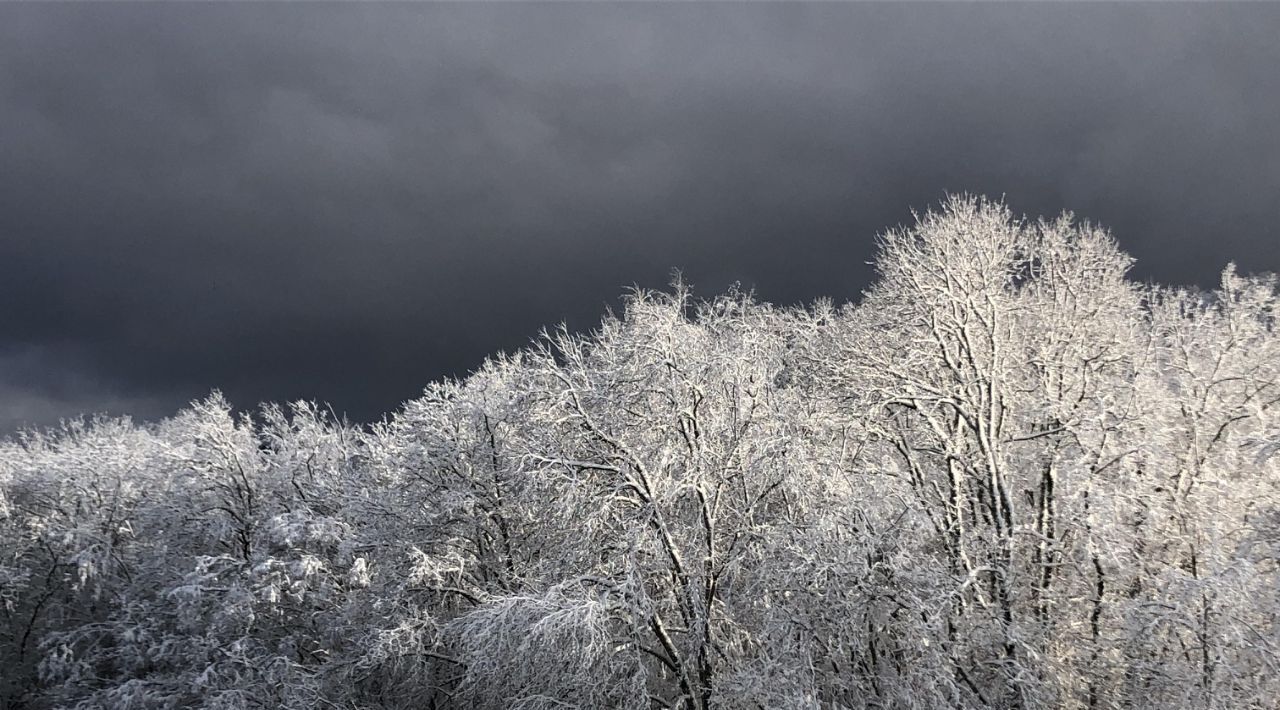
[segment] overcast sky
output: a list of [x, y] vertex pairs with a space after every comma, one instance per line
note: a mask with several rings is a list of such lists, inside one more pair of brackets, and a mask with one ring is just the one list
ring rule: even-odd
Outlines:
[[675, 267], [705, 296], [739, 280], [774, 303], [856, 299], [869, 278], [874, 236], [955, 190], [1005, 196], [1014, 211], [1034, 216], [1068, 210], [1106, 226], [1138, 260], [1138, 279], [1211, 285], [1227, 260], [1250, 272], [1280, 268], [1280, 3], [1229, 5], [763, 5], [425, 5], [145, 5], [0, 4], [0, 431], [96, 409], [160, 417], [216, 387], [244, 408], [263, 400], [320, 399], [360, 420], [375, 419], [441, 376], [465, 374], [491, 352], [522, 347], [546, 324], [589, 328], [629, 284], [660, 288]]

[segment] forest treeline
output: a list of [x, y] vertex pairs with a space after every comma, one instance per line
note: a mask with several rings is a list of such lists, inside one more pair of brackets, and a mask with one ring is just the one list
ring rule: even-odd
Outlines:
[[1280, 307], [1275, 279], [1224, 273], [1216, 291], [1182, 290], [1139, 284], [1125, 277], [1131, 262], [1106, 232], [1068, 217], [1039, 221], [1016, 219], [1002, 203], [957, 196], [880, 238], [876, 282], [856, 305], [777, 308], [737, 291], [700, 301], [677, 282], [669, 292], [636, 292], [592, 334], [550, 332], [522, 352], [493, 358], [464, 380], [438, 382], [379, 425], [350, 426], [308, 402], [238, 415], [216, 394], [156, 424], [98, 417], [0, 442], [0, 706], [32, 708], [1062, 708], [1275, 708], [1280, 697]]

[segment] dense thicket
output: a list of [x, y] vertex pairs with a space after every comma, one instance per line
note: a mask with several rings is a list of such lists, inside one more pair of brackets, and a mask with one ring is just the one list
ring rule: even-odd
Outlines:
[[1150, 288], [1125, 280], [1130, 261], [1103, 231], [1070, 220], [1019, 222], [1002, 205], [960, 197], [881, 239], [878, 282], [857, 306], [778, 309], [736, 292], [697, 302], [678, 283], [672, 293], [638, 293], [588, 337], [553, 332], [524, 352], [491, 360], [465, 380], [436, 383], [382, 425], [346, 427], [309, 403], [237, 417], [217, 394], [154, 426], [100, 418], [0, 443], [0, 704], [13, 707], [206, 708], [1273, 708], [1280, 696], [1280, 346], [1276, 281], [1227, 272], [1213, 293]]

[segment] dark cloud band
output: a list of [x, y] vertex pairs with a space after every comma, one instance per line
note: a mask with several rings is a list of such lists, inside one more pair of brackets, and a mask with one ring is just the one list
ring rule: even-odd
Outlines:
[[[659, 287], [676, 266], [704, 292], [741, 280], [775, 302], [855, 298], [866, 283], [873, 235], [953, 190], [1005, 195], [1015, 210], [1034, 215], [1069, 209], [1108, 226], [1138, 259], [1139, 277], [1208, 285], [1228, 259], [1249, 271], [1280, 269], [1280, 179], [1279, 6], [610, 5], [485, 5], [282, 6], [10, 5], [0, 9], [0, 297], [4, 426], [98, 408], [129, 409], [152, 417], [216, 386], [245, 406], [262, 399], [320, 398], [361, 419], [378, 416], [432, 379], [470, 369], [488, 352], [521, 346], [542, 326], [561, 320], [586, 328], [628, 283]], [[74, 398], [50, 382], [84, 381]]]

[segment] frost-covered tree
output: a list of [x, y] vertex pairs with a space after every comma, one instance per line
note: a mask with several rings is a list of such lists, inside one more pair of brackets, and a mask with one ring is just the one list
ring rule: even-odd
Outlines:
[[0, 707], [157, 708], [955, 708], [1267, 708], [1280, 696], [1280, 344], [1276, 279], [1226, 272], [1212, 292], [1145, 287], [1125, 278], [1131, 262], [1105, 231], [1066, 215], [1052, 220], [1018, 220], [1000, 203], [958, 196], [881, 238], [877, 281], [856, 305], [777, 309], [738, 291], [699, 301], [678, 280], [669, 293], [635, 292], [592, 333], [548, 332], [524, 351], [492, 358], [466, 378], [435, 383], [380, 424], [353, 427], [309, 402], [239, 414], [217, 393], [154, 425], [97, 417], [0, 441]]

